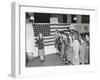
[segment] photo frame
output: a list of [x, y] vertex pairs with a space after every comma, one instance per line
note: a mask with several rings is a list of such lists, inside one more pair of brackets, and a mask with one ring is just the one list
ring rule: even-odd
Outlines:
[[[95, 72], [96, 64], [96, 55], [94, 54], [94, 50], [92, 46], [94, 45], [93, 38], [95, 37], [95, 33], [92, 32], [95, 30], [94, 27], [96, 24], [96, 9], [94, 8], [85, 8], [77, 7], [79, 8], [74, 7], [74, 8], [70, 6], [69, 8], [69, 6], [65, 8], [63, 7], [55, 7], [39, 6], [35, 6], [32, 4], [20, 3], [14, 2], [13, 4], [12, 2], [11, 17], [11, 41], [12, 45], [11, 52], [11, 72], [12, 76], [16, 77], [29, 76], [45, 75], [53, 75], [66, 74], [66, 75], [71, 73], [82, 73]], [[83, 15], [87, 15], [91, 16], [89, 18], [90, 22], [89, 23], [89, 28], [87, 28], [87, 25], [85, 25], [84, 30], [89, 30], [90, 32], [90, 62], [92, 62], [88, 65], [83, 65], [67, 66], [52, 66], [38, 67], [40, 66], [34, 67], [26, 67], [26, 56], [25, 52], [27, 48], [26, 35], [26, 30], [27, 32], [26, 25], [27, 25], [26, 22], [27, 22], [26, 17], [26, 13], [30, 13], [31, 14], [33, 12], [37, 13], [41, 13], [58, 14], [62, 14]], [[66, 23], [61, 23], [57, 22], [60, 21], [55, 16], [52, 18], [50, 18], [51, 24], [49, 24], [53, 26], [58, 25], [68, 25], [68, 27], [75, 26], [77, 26], [77, 24], [73, 24], [69, 23], [65, 24]], [[50, 50], [48, 48], [44, 49], [46, 50], [46, 53], [51, 54], [48, 52], [53, 51], [54, 51], [53, 54], [55, 51], [51, 46], [50, 48], [49, 46]], [[34, 17], [31, 17], [32, 21], [34, 20]], [[75, 18], [74, 18], [75, 20], [77, 19]], [[81, 26], [79, 25], [78, 25], [79, 27]], [[38, 52], [33, 52], [36, 53]], [[69, 19], [68, 21], [70, 21]]]

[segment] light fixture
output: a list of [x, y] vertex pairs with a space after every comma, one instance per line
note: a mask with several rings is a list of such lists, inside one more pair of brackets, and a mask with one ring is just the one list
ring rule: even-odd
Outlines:
[[30, 20], [34, 21], [34, 16], [32, 16], [31, 15]]
[[73, 19], [74, 20], [76, 21], [77, 19], [76, 15]]

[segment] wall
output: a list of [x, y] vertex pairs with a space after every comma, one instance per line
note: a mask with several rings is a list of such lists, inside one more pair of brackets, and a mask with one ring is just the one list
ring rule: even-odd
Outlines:
[[72, 24], [71, 23], [70, 28], [76, 30], [80, 33], [87, 32], [89, 32], [89, 24], [80, 24], [76, 23], [78, 24]]
[[34, 34], [33, 27], [31, 23], [26, 23], [26, 52], [29, 53], [33, 53], [33, 55], [37, 55], [35, 53], [35, 45]]

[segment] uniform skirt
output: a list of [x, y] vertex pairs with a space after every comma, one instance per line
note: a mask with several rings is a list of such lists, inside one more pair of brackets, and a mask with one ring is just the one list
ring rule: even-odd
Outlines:
[[38, 49], [38, 56], [44, 56], [45, 54], [45, 53], [44, 49]]
[[67, 57], [68, 61], [71, 61], [72, 63], [73, 54], [72, 47], [68, 47], [67, 53]]
[[85, 57], [85, 63], [90, 63], [89, 58], [89, 48], [87, 46]]

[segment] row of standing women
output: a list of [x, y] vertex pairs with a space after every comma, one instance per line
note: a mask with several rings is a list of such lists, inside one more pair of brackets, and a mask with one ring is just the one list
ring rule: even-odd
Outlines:
[[56, 29], [55, 36], [55, 48], [60, 52], [58, 53], [57, 53], [65, 62], [67, 65], [69, 63], [73, 65], [85, 64], [89, 64], [90, 63], [89, 59], [90, 61], [89, 56], [89, 46], [90, 48], [89, 43], [89, 33], [78, 33], [78, 32], [74, 30], [62, 31], [57, 31]]

